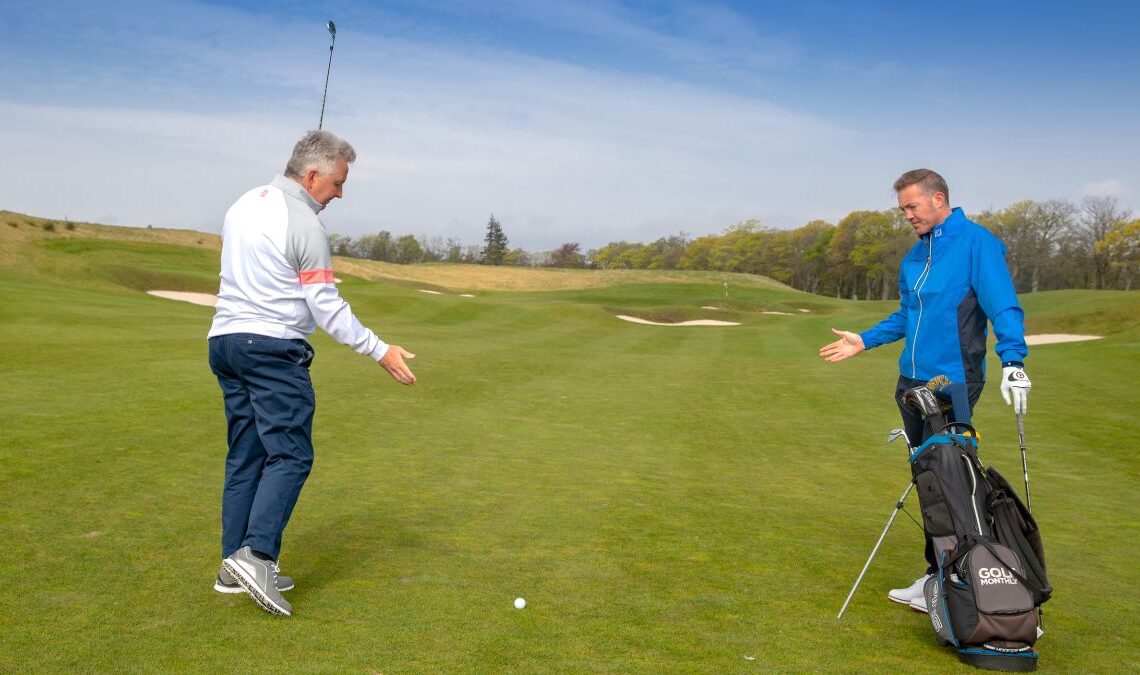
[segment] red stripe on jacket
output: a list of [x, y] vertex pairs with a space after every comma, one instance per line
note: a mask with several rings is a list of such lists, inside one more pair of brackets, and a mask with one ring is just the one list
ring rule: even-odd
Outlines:
[[300, 272], [300, 281], [301, 285], [323, 283], [334, 283], [333, 269], [319, 269], [317, 270], [304, 270]]

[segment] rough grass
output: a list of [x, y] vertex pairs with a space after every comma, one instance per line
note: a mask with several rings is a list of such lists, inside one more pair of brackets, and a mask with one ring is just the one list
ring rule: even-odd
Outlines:
[[[835, 366], [815, 356], [831, 325], [858, 330], [891, 309], [891, 303], [840, 303], [762, 284], [724, 286], [717, 276], [537, 292], [488, 291], [475, 298], [420, 294], [414, 287], [347, 277], [341, 288], [365, 323], [418, 353], [416, 388], [395, 386], [377, 367], [321, 335], [316, 336], [317, 464], [286, 535], [282, 564], [297, 581], [292, 619], [272, 619], [246, 599], [213, 594], [224, 433], [220, 397], [204, 360], [209, 308], [153, 298], [104, 273], [109, 265], [191, 279], [209, 276], [215, 251], [140, 240], [107, 245], [42, 245], [43, 229], [19, 242], [1, 228], [7, 246], [38, 267], [0, 265], [0, 332], [7, 354], [0, 378], [5, 430], [0, 439], [0, 609], [0, 672], [227, 671], [260, 669], [308, 672], [541, 671], [971, 672], [936, 644], [925, 618], [884, 601], [885, 589], [913, 580], [921, 565], [921, 539], [915, 524], [900, 516], [842, 623], [833, 618], [909, 476], [901, 450], [882, 442], [898, 416], [889, 400], [898, 349], [884, 348]], [[1138, 533], [1135, 398], [1140, 331], [1128, 323], [1101, 341], [1036, 347], [1027, 362], [1035, 387], [1026, 424], [1035, 509], [1041, 519], [1056, 596], [1047, 607], [1041, 672], [1121, 672], [1135, 669], [1137, 613], [1127, 594], [1140, 580], [1131, 550]], [[1095, 332], [1100, 311], [1133, 316], [1140, 294], [1086, 292], [1025, 297], [1031, 321], [1072, 321], [1076, 332]], [[984, 395], [977, 414], [984, 458], [1015, 478], [1020, 466], [1015, 424], [994, 388]], [[616, 321], [612, 309], [686, 314], [721, 302], [744, 325], [727, 328], [661, 328]], [[808, 299], [814, 312], [774, 317], [760, 311], [796, 311]]]
[[374, 281], [383, 280], [427, 285], [430, 289], [443, 288], [458, 291], [549, 291], [600, 288], [630, 284], [659, 283], [686, 284], [729, 284], [730, 290], [735, 287], [782, 289], [794, 293], [798, 292], [768, 278], [742, 274], [681, 271], [556, 269], [490, 266], [463, 264], [437, 263], [414, 265], [399, 265], [381, 262], [337, 257], [336, 266], [338, 270]]
[[[781, 289], [797, 293], [784, 285], [767, 278], [741, 274], [674, 271], [545, 269], [441, 263], [415, 265], [400, 265], [376, 261], [337, 257], [335, 261], [336, 272], [373, 281], [385, 281], [411, 287], [460, 292], [493, 291], [543, 291], [600, 288], [618, 285], [646, 283], [727, 284], [730, 291], [736, 287]], [[96, 248], [130, 242], [151, 243], [199, 249], [215, 252], [220, 251], [221, 243], [218, 235], [178, 229], [116, 227], [87, 223], [68, 223], [69, 228], [63, 228], [64, 221], [52, 221], [0, 210], [0, 222], [11, 226], [0, 230], [0, 262], [11, 264], [19, 262], [12, 257], [17, 245], [30, 239], [45, 244], [48, 249], [74, 252], [78, 248]]]

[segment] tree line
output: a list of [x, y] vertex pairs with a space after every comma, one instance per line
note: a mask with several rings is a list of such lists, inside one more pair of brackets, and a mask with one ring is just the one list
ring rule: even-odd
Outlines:
[[[333, 254], [398, 263], [439, 262], [572, 268], [729, 271], [767, 276], [803, 291], [846, 298], [887, 299], [898, 298], [897, 279], [901, 258], [915, 243], [914, 231], [898, 209], [879, 211], [853, 211], [834, 224], [817, 219], [795, 229], [776, 229], [751, 219], [731, 226], [719, 234], [693, 238], [683, 232], [646, 243], [619, 241], [584, 252], [577, 242], [568, 242], [553, 250], [533, 252], [512, 248], [499, 220], [491, 216], [483, 245], [465, 245], [458, 240], [435, 237], [394, 236], [386, 231], [357, 238], [331, 235]], [[999, 210], [988, 210], [968, 216], [998, 236], [1007, 245], [1007, 262], [1019, 293], [1070, 288], [1118, 289], [1131, 290], [1140, 270], [1140, 223], [1112, 197], [1087, 197], [1078, 204], [1066, 200], [1020, 201]]]

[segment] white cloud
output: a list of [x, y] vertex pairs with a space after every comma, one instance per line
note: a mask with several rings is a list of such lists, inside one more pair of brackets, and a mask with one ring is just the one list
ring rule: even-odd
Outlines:
[[[545, 223], [541, 230], [511, 237], [520, 244], [546, 248], [571, 239], [597, 246], [647, 222], [674, 222], [674, 229], [715, 230], [762, 210], [764, 198], [784, 188], [757, 177], [782, 172], [793, 175], [804, 170], [804, 157], [819, 154], [847, 133], [830, 121], [757, 100], [658, 79], [593, 71], [558, 63], [501, 54], [478, 57], [403, 44], [387, 53], [388, 73], [414, 68], [416, 77], [374, 76], [357, 69], [340, 79], [340, 86], [351, 93], [352, 103], [337, 114], [335, 126], [367, 155], [381, 153], [374, 175], [371, 161], [362, 159], [352, 180], [375, 181], [380, 188], [352, 198], [394, 229], [406, 223], [469, 222], [479, 228], [493, 211], [507, 228]], [[364, 226], [353, 222], [346, 200], [344, 219], [354, 229]]]
[[1120, 198], [1131, 194], [1132, 191], [1120, 180], [1116, 179], [1108, 179], [1102, 181], [1084, 184], [1081, 189], [1082, 196], [1108, 197], [1113, 197]]
[[[343, 199], [324, 215], [331, 230], [356, 235], [387, 229], [397, 233], [438, 234], [479, 242], [488, 214], [496, 213], [516, 245], [545, 249], [571, 239], [593, 247], [617, 238], [653, 238], [678, 229], [713, 231], [763, 210], [764, 201], [784, 190], [776, 182], [757, 178], [775, 172], [794, 174], [803, 154], [819, 153], [846, 133], [830, 121], [759, 100], [653, 77], [606, 72], [489, 49], [449, 48], [359, 35], [336, 55], [324, 126], [352, 141], [360, 154]], [[121, 107], [0, 103], [0, 141], [35, 166], [0, 168], [0, 181], [16, 190], [5, 206], [47, 216], [91, 217], [110, 214], [120, 223], [167, 225], [215, 230], [228, 201], [281, 168], [293, 141], [316, 120], [320, 99], [300, 100], [290, 79], [282, 105], [258, 115], [255, 101], [207, 112], [157, 109], [145, 102], [124, 101]], [[244, 45], [243, 55], [259, 63], [285, 63], [284, 54]], [[170, 49], [176, 54], [193, 54], [196, 47], [180, 37]], [[239, 63], [214, 64], [230, 80]], [[275, 68], [249, 75], [256, 82], [270, 80]], [[122, 85], [110, 79], [102, 87]]]

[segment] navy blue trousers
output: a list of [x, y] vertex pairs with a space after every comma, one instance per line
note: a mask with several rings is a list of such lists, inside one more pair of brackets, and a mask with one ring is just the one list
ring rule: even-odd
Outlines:
[[[901, 375], [896, 385], [895, 400], [898, 405], [908, 439], [916, 449], [932, 435], [939, 430], [931, 428], [922, 417], [918, 411], [902, 403], [903, 394], [909, 389], [925, 385], [927, 381], [911, 379]], [[928, 563], [927, 574], [936, 573], [938, 569], [931, 537], [924, 532], [925, 540], [925, 546], [924, 555]], [[982, 382], [967, 383], [968, 402], [971, 416], [975, 405], [981, 394], [984, 386]]]
[[222, 556], [227, 557], [245, 545], [276, 560], [280, 552], [282, 535], [312, 466], [314, 456], [311, 433], [316, 400], [308, 370], [315, 353], [307, 341], [281, 339], [251, 334], [231, 334], [209, 338], [209, 362], [222, 390], [228, 429], [228, 447], [222, 503]]

